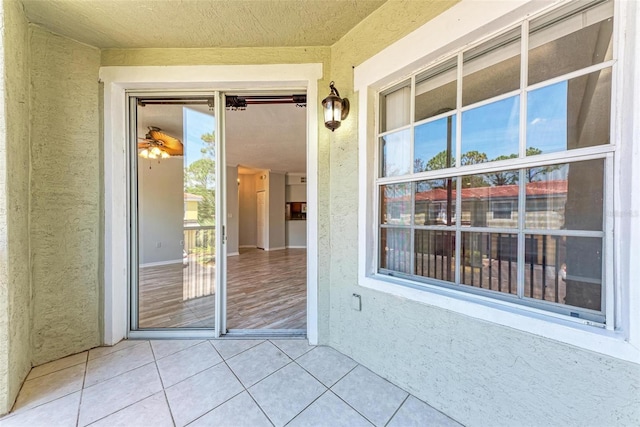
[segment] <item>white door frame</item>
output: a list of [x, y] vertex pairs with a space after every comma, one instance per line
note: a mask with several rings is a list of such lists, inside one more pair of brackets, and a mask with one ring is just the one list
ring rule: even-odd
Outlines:
[[307, 204], [309, 208], [307, 215], [307, 336], [311, 344], [317, 344], [318, 336], [318, 218], [317, 211], [318, 189], [318, 81], [322, 76], [322, 63], [307, 64], [239, 65], [101, 67], [99, 76], [104, 85], [104, 245], [104, 265], [103, 344], [112, 345], [127, 337], [129, 329], [128, 284], [129, 271], [128, 236], [129, 201], [128, 192], [128, 161], [126, 117], [128, 109], [124, 92], [135, 90], [169, 91], [174, 90], [238, 91], [266, 89], [279, 90], [307, 90]]

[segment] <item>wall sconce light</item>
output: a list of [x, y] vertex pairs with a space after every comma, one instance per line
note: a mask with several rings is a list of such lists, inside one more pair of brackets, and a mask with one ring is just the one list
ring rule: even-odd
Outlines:
[[325, 126], [333, 132], [336, 129], [340, 127], [342, 121], [347, 118], [349, 111], [349, 102], [347, 98], [340, 98], [339, 91], [335, 88], [333, 80], [330, 84], [331, 92], [322, 102], [324, 113]]

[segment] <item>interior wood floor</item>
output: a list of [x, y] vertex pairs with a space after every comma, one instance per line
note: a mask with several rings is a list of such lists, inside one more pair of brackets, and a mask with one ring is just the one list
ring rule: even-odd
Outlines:
[[[289, 249], [274, 251], [264, 251], [257, 249], [240, 249], [240, 256], [227, 257], [227, 329], [306, 329], [306, 249]], [[190, 260], [187, 267], [177, 264], [141, 268], [139, 276], [139, 328], [193, 328], [214, 327], [215, 305], [215, 263], [211, 262], [206, 265], [197, 264], [195, 260]]]

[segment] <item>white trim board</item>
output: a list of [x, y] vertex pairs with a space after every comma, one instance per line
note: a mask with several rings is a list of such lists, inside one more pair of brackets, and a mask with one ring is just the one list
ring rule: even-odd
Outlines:
[[113, 345], [128, 335], [128, 301], [129, 253], [122, 248], [128, 248], [128, 218], [129, 212], [128, 189], [128, 160], [126, 118], [127, 110], [125, 91], [153, 90], [157, 91], [184, 90], [222, 91], [271, 89], [276, 90], [306, 89], [308, 99], [312, 101], [307, 104], [307, 201], [309, 208], [307, 234], [308, 247], [307, 268], [307, 336], [311, 344], [317, 344], [318, 336], [318, 220], [317, 209], [318, 187], [318, 80], [322, 78], [323, 68], [321, 63], [303, 64], [176, 66], [140, 66], [100, 67], [99, 78], [104, 84], [104, 207], [105, 211], [104, 262], [104, 344]]
[[286, 249], [305, 249], [308, 247], [306, 246], [286, 246]]
[[234, 256], [238, 256], [240, 255], [239, 252], [233, 252], [231, 253], [227, 253], [227, 257]]

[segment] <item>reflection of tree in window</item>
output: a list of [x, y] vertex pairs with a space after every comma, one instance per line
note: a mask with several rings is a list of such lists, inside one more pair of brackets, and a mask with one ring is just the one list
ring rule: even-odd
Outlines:
[[185, 170], [184, 176], [186, 192], [204, 197], [198, 205], [198, 223], [201, 225], [215, 225], [215, 188], [216, 184], [215, 171], [215, 138], [213, 133], [205, 133], [200, 137], [206, 144], [205, 148], [200, 149], [204, 157], [191, 163]]

